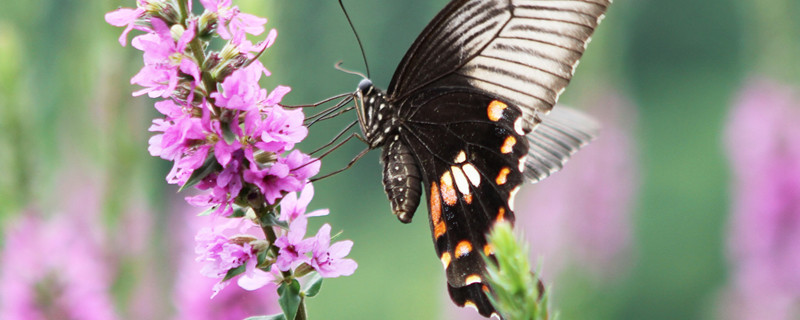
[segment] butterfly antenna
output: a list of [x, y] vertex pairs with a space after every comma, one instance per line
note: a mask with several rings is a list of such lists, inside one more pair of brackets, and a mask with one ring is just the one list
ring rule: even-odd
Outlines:
[[338, 0], [338, 1], [343, 12], [350, 26], [353, 31], [357, 41], [365, 64], [367, 75], [368, 76], [364, 78], [370, 78], [370, 72], [364, 48], [361, 41], [359, 36], [346, 10], [343, 4], [342, 0]]

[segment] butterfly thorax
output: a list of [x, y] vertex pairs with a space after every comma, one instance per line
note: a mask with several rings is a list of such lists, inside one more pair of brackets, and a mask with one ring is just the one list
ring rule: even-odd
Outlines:
[[394, 106], [386, 100], [386, 94], [379, 89], [374, 87], [369, 79], [365, 79], [360, 82], [356, 95], [359, 123], [363, 134], [371, 149], [373, 149], [383, 146], [390, 136], [396, 133], [398, 123]]

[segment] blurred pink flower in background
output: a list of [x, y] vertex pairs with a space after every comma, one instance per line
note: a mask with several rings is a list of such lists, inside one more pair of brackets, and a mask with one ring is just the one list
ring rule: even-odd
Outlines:
[[[241, 320], [251, 316], [279, 313], [281, 308], [277, 305], [277, 295], [274, 286], [268, 286], [252, 291], [245, 290], [238, 285], [230, 285], [220, 292], [211, 300], [212, 288], [218, 283], [219, 279], [206, 277], [199, 271], [203, 266], [205, 262], [196, 260], [197, 256], [194, 250], [196, 243], [195, 236], [201, 229], [217, 227], [228, 219], [219, 217], [207, 216], [198, 217], [196, 208], [184, 205], [175, 200], [173, 222], [174, 228], [181, 231], [173, 233], [172, 239], [177, 245], [176, 251], [177, 263], [173, 296], [176, 313], [173, 319], [214, 320]], [[259, 234], [260, 230], [255, 228], [242, 233]]]
[[533, 186], [526, 188], [518, 198], [517, 229], [525, 234], [532, 251], [533, 265], [542, 262], [544, 278], [550, 283], [567, 267], [574, 265], [584, 271], [601, 277], [615, 274], [626, 264], [631, 234], [630, 218], [637, 180], [636, 156], [632, 130], [635, 122], [635, 110], [625, 98], [612, 90], [596, 99], [587, 100], [592, 102], [587, 111], [600, 123], [601, 129], [598, 138], [573, 156], [561, 171]]
[[80, 211], [54, 215], [46, 220], [37, 212], [30, 210], [22, 213], [19, 219], [6, 230], [0, 270], [0, 318], [10, 320], [62, 319], [101, 320], [118, 319], [110, 293], [113, 274], [98, 242], [90, 236], [90, 230], [97, 230], [98, 226], [92, 224], [91, 215], [85, 215]]
[[[596, 99], [586, 99], [591, 102], [586, 111], [602, 125], [597, 139], [576, 153], [561, 171], [534, 185], [524, 187], [517, 197], [515, 230], [524, 235], [531, 250], [532, 266], [540, 266], [546, 286], [553, 284], [561, 272], [571, 267], [600, 279], [606, 279], [624, 270], [629, 258], [631, 231], [630, 219], [638, 180], [633, 130], [636, 116], [634, 107], [620, 94], [610, 89]], [[474, 311], [463, 308], [447, 307], [449, 316], [444, 318], [463, 319], [482, 319]]]
[[767, 319], [771, 320], [796, 319], [800, 316], [800, 98], [796, 89], [764, 79], [756, 79], [746, 84], [732, 108], [726, 132], [726, 145], [733, 173], [732, 212], [728, 239], [732, 279], [722, 305], [723, 319]]

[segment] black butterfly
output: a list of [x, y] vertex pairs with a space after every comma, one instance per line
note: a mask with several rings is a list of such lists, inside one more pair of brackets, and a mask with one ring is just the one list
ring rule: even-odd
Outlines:
[[565, 110], [549, 113], [571, 78], [588, 41], [611, 1], [603, 0], [452, 0], [428, 25], [402, 60], [386, 93], [379, 90], [367, 79], [361, 81], [355, 94], [358, 118], [364, 138], [371, 149], [382, 148], [383, 183], [394, 213], [404, 223], [410, 222], [423, 192], [428, 200], [429, 220], [436, 251], [445, 268], [449, 295], [458, 306], [475, 306], [481, 314], [488, 317], [495, 311], [487, 298], [488, 289], [485, 285], [485, 264], [479, 253], [493, 254], [484, 236], [498, 220], [514, 221], [513, 199], [523, 181], [539, 181], [559, 169], [570, 155], [593, 138], [594, 122], [574, 111]]

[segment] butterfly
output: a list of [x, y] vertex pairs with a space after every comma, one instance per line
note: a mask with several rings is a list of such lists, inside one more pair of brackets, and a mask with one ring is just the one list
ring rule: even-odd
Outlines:
[[485, 317], [496, 313], [487, 297], [490, 289], [486, 285], [485, 264], [480, 252], [492, 257], [493, 251], [485, 236], [498, 221], [514, 222], [514, 197], [524, 181], [540, 181], [561, 168], [569, 156], [593, 138], [596, 126], [592, 120], [576, 111], [560, 108], [550, 112], [570, 80], [591, 36], [610, 4], [610, 0], [452, 0], [423, 30], [402, 60], [385, 92], [377, 88], [366, 78], [360, 82], [354, 95], [358, 120], [363, 136], [370, 149], [382, 148], [383, 184], [394, 214], [404, 223], [410, 223], [423, 195], [427, 200], [430, 227], [436, 252], [445, 270], [449, 295], [457, 305], [474, 307]]

